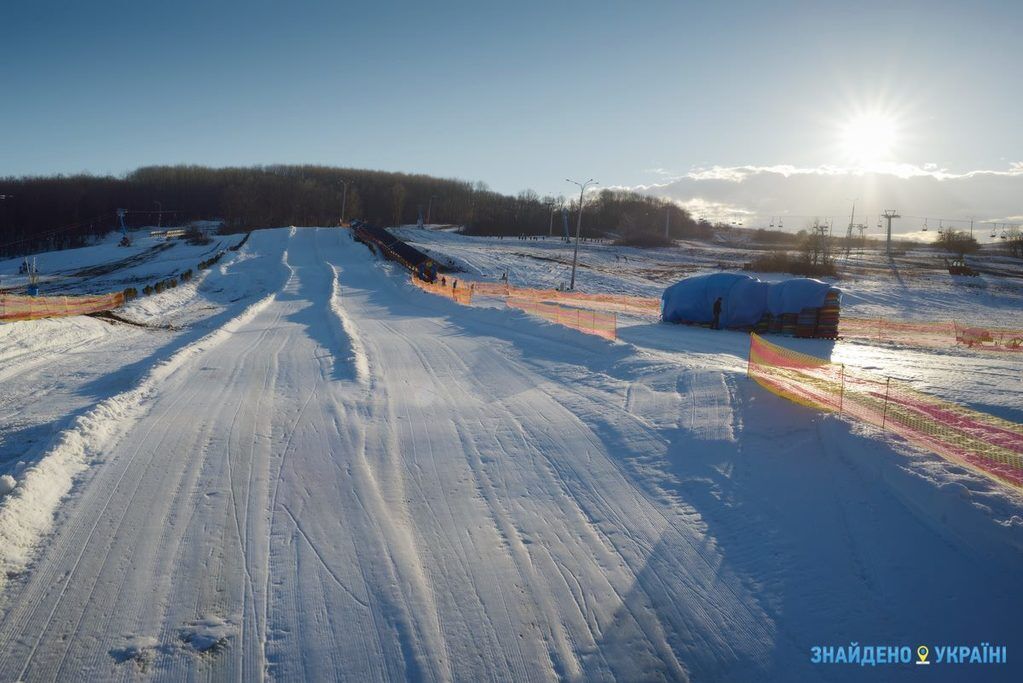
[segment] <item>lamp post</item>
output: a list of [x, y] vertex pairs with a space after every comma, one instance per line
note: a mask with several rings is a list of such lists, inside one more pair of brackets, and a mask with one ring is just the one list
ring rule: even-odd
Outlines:
[[345, 179], [340, 179], [340, 182], [343, 186], [342, 202], [341, 207], [340, 224], [344, 224], [345, 218], [346, 204], [348, 188], [350, 181]]
[[578, 251], [580, 238], [583, 207], [583, 200], [586, 187], [592, 184], [600, 184], [592, 178], [582, 183], [569, 179], [565, 181], [575, 184], [580, 187], [579, 212], [577, 220], [577, 226], [575, 244], [573, 256], [570, 289], [574, 290]]
[[432, 224], [431, 218], [432, 216], [432, 204], [434, 199], [439, 199], [440, 197], [436, 195], [431, 195], [429, 199], [426, 216], [426, 224]]

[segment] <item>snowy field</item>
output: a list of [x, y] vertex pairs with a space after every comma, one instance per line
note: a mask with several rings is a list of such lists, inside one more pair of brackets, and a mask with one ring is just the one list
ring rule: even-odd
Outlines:
[[[786, 402], [745, 379], [745, 335], [622, 318], [618, 343], [547, 324], [490, 300], [468, 308], [417, 290], [394, 265], [376, 260], [341, 229], [281, 229], [256, 231], [246, 245], [186, 286], [132, 303], [122, 314], [141, 326], [74, 318], [0, 325], [0, 473], [15, 487], [0, 500], [0, 680], [552, 680], [1020, 680], [1023, 640], [1017, 617], [1023, 607], [1023, 497], [885, 434]], [[905, 379], [934, 393], [1020, 422], [1023, 417], [1020, 356], [784, 340], [790, 346]], [[894, 273], [869, 270], [838, 283], [846, 292], [844, 313], [938, 318], [961, 316], [1022, 328], [1023, 282], [1010, 269], [965, 285], [906, 263]], [[583, 290], [655, 295], [676, 277], [743, 261], [743, 251], [695, 244], [653, 253], [584, 244], [578, 286]], [[557, 242], [475, 239], [438, 231], [403, 229], [406, 238], [478, 278], [508, 275], [513, 284], [551, 286], [567, 279], [568, 248]], [[39, 257], [41, 271], [63, 274], [49, 285], [72, 291], [130, 286], [186, 269], [205, 256], [182, 245], [158, 251], [139, 243], [138, 260], [116, 265], [90, 283], [74, 272], [127, 258], [109, 244]], [[943, 667], [812, 665], [812, 646], [1005, 644], [1008, 665]], [[0, 262], [3, 287], [17, 275], [17, 262]]]
[[[832, 281], [842, 290], [842, 315], [930, 321], [956, 320], [963, 323], [1023, 329], [1023, 263], [995, 255], [985, 259], [993, 273], [975, 277], [949, 277], [938, 254], [925, 248], [897, 257], [891, 266], [880, 253], [853, 251], [848, 261], [838, 259], [843, 278]], [[891, 376], [942, 398], [1023, 423], [1023, 355], [996, 354], [957, 347], [946, 349], [922, 349], [817, 340], [785, 339], [786, 346], [881, 376]], [[758, 252], [739, 247], [682, 241], [677, 248], [650, 250], [614, 246], [607, 243], [582, 242], [577, 270], [577, 288], [582, 291], [628, 294], [658, 298], [665, 287], [686, 276], [719, 271], [721, 265], [737, 270]], [[462, 271], [462, 277], [471, 280], [496, 280], [506, 273], [512, 286], [554, 288], [569, 283], [573, 249], [556, 238], [532, 240], [468, 237], [448, 231], [406, 227], [395, 231], [415, 246]], [[749, 340], [741, 335], [696, 336], [698, 340], [680, 344], [687, 331], [650, 324], [652, 320], [619, 316], [619, 337], [640, 347], [695, 352], [708, 342], [712, 350], [728, 349], [745, 359]], [[767, 281], [777, 281], [791, 276], [775, 273], [750, 273]]]

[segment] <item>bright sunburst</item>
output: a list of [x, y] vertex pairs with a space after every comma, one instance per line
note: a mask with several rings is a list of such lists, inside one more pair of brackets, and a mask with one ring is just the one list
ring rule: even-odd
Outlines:
[[894, 117], [879, 111], [858, 113], [851, 118], [840, 128], [840, 148], [847, 159], [863, 166], [867, 166], [890, 161], [899, 135]]

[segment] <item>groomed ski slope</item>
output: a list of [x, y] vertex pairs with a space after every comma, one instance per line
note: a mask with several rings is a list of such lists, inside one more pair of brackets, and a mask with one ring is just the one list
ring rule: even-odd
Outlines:
[[[37, 539], [27, 568], [6, 580], [0, 625], [0, 679], [309, 680], [578, 680], [863, 678], [860, 668], [811, 666], [814, 645], [1001, 643], [1018, 654], [1023, 513], [1019, 500], [967, 472], [951, 477], [944, 463], [767, 394], [744, 380], [742, 359], [730, 354], [642, 353], [635, 346], [587, 337], [510, 311], [466, 308], [412, 289], [401, 275], [337, 229], [258, 230], [225, 271], [255, 269], [269, 287], [222, 327], [184, 347], [132, 390], [106, 398], [76, 429], [83, 453], [71, 494], [58, 505], [52, 530]], [[1007, 677], [1018, 668], [971, 668], [972, 680]], [[17, 526], [9, 510], [27, 485], [0, 503], [0, 523]], [[68, 456], [64, 439], [39, 464]], [[961, 670], [933, 670], [934, 679], [963, 675]]]

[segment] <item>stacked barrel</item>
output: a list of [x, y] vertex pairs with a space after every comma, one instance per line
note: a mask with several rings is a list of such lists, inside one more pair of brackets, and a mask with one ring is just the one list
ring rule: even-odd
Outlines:
[[823, 304], [819, 310], [817, 325], [815, 336], [822, 338], [834, 339], [838, 337], [838, 332], [840, 312], [840, 295], [837, 289], [831, 289], [827, 293]]
[[801, 338], [811, 338], [816, 336], [818, 321], [818, 316], [820, 309], [815, 307], [804, 307], [799, 313], [796, 321], [795, 336]]

